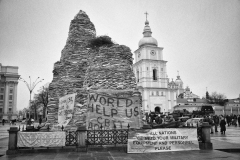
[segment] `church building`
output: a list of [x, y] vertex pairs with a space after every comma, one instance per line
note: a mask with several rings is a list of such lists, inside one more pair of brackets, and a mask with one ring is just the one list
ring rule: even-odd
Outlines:
[[143, 32], [143, 38], [139, 42], [139, 48], [134, 52], [134, 56], [135, 62], [133, 65], [133, 70], [135, 74], [139, 91], [142, 93], [142, 104], [144, 112], [148, 112], [153, 111], [161, 113], [171, 113], [174, 109], [173, 107], [177, 105], [177, 99], [178, 95], [184, 92], [183, 83], [178, 74], [177, 78], [175, 82], [173, 80], [170, 82], [167, 75], [167, 62], [163, 58], [163, 47], [158, 47], [158, 43], [156, 39], [151, 36], [152, 34], [149, 24], [148, 20], [146, 18], [145, 26]]

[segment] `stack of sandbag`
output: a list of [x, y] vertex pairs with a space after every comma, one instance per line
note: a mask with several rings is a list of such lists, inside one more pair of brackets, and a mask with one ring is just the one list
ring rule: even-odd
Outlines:
[[133, 60], [131, 51], [129, 47], [122, 45], [115, 44], [115, 45], [108, 47], [110, 46], [105, 46], [95, 49], [90, 49], [89, 52], [90, 54], [88, 59], [89, 63], [89, 65], [87, 69], [85, 78], [84, 83], [84, 87], [96, 90], [97, 89], [110, 89], [119, 90], [132, 89], [136, 89], [137, 85], [136, 84], [135, 76], [132, 69]]
[[[56, 62], [54, 65], [53, 75], [53, 79], [49, 86], [49, 94], [48, 114], [47, 119], [50, 124], [57, 123], [58, 115], [58, 108], [59, 98], [72, 93], [77, 93], [76, 98], [76, 104], [77, 108], [75, 110], [76, 115], [81, 114], [86, 110], [86, 98], [87, 94], [83, 90], [83, 84], [87, 67], [88, 67], [88, 50], [86, 47], [89, 41], [90, 40], [96, 37], [95, 29], [94, 25], [90, 20], [86, 13], [80, 10], [78, 14], [74, 18], [71, 22], [70, 25], [68, 37], [66, 44], [62, 51], [60, 61]], [[82, 119], [76, 119], [74, 123], [83, 123], [84, 120]]]

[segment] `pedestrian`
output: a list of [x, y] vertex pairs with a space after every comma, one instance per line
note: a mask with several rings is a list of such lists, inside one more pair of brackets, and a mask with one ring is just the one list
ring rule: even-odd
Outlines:
[[30, 118], [26, 120], [27, 125], [30, 126], [31, 126], [31, 118]]
[[31, 126], [34, 126], [34, 120], [35, 119], [31, 118]]
[[4, 127], [5, 121], [5, 119], [2, 119], [2, 124]]
[[156, 123], [158, 124], [162, 124], [163, 121], [159, 113], [158, 116], [156, 118]]
[[238, 115], [238, 124], [240, 127], [240, 115]]
[[147, 111], [145, 114], [145, 115], [147, 123], [149, 123], [149, 116]]
[[215, 125], [215, 124], [212, 116], [209, 116], [210, 122], [209, 124], [211, 125], [211, 134], [215, 133], [213, 131], [215, 130], [213, 129]]
[[41, 116], [39, 119], [39, 123], [41, 126], [42, 121]]
[[232, 120], [232, 125], [236, 125], [234, 126], [237, 127], [237, 116], [234, 115], [234, 116]]
[[226, 117], [226, 118], [228, 126], [230, 126], [231, 118], [228, 114]]
[[218, 132], [217, 126], [218, 127], [220, 120], [219, 122], [219, 118], [216, 114], [213, 118], [214, 122], [215, 130], [215, 132]]
[[221, 134], [225, 134], [226, 130], [226, 122], [224, 118], [222, 117], [221, 116], [220, 126], [221, 130]]
[[203, 120], [203, 122], [208, 122], [211, 127], [210, 126], [210, 131], [211, 133], [209, 134], [213, 134], [213, 127], [214, 123], [212, 119], [211, 120], [210, 116], [205, 116]]

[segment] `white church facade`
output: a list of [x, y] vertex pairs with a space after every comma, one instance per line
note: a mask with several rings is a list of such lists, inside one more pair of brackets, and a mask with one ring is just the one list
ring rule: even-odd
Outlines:
[[168, 113], [172, 112], [174, 108], [177, 104], [177, 96], [184, 92], [183, 83], [178, 74], [176, 81], [169, 81], [167, 74], [167, 62], [163, 58], [163, 47], [158, 47], [158, 43], [156, 39], [151, 36], [152, 32], [148, 21], [146, 20], [144, 29], [143, 34], [143, 38], [139, 42], [139, 48], [134, 52], [134, 56], [135, 62], [133, 65], [133, 70], [135, 74], [139, 91], [142, 93], [142, 104], [144, 112], [148, 112], [153, 111], [161, 113]]

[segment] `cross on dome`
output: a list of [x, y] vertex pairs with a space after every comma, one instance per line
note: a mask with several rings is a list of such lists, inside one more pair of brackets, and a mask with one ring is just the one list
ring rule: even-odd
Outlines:
[[156, 39], [151, 36], [152, 32], [151, 31], [151, 27], [150, 29], [149, 23], [147, 19], [148, 14], [147, 12], [143, 13], [146, 14], [146, 18], [145, 25], [143, 32], [143, 36], [144, 36], [139, 42], [139, 47], [144, 46], [142, 45], [147, 45], [158, 46], [158, 43]]
[[146, 20], [147, 22], [147, 17], [148, 13], [147, 12], [143, 13], [146, 14]]

